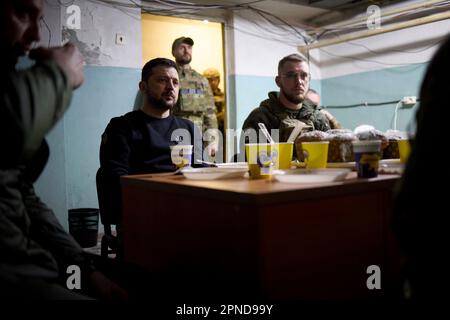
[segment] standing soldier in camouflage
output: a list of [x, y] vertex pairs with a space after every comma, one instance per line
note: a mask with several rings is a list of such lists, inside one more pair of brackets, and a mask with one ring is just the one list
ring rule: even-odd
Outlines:
[[220, 74], [218, 70], [214, 68], [208, 68], [203, 72], [203, 76], [205, 76], [209, 82], [211, 88], [213, 93], [216, 110], [218, 125], [219, 130], [222, 134], [223, 138], [225, 133], [224, 129], [225, 117], [225, 95], [219, 87], [220, 81]]
[[191, 68], [190, 63], [192, 59], [192, 47], [194, 43], [192, 39], [188, 37], [180, 37], [175, 40], [172, 45], [172, 52], [178, 67], [180, 84], [179, 99], [177, 104], [173, 110], [173, 115], [181, 117], [190, 120], [201, 129], [201, 133], [205, 133], [209, 129], [214, 129], [214, 133], [209, 130], [207, 136], [202, 137], [206, 143], [204, 147], [209, 146], [207, 156], [214, 156], [219, 146], [219, 142], [218, 126], [213, 95], [209, 83], [207, 79], [195, 70]]

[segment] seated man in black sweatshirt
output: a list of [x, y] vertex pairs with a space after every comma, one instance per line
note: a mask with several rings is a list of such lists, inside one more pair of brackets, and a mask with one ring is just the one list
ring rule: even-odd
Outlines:
[[197, 160], [202, 158], [202, 146], [201, 133], [196, 131], [194, 124], [188, 120], [171, 115], [171, 111], [178, 99], [179, 89], [179, 79], [176, 64], [171, 60], [163, 58], [156, 58], [146, 63], [142, 70], [141, 80], [139, 85], [144, 101], [142, 108], [111, 120], [102, 136], [100, 151], [100, 160], [104, 184], [109, 190], [111, 196], [109, 201], [115, 201], [110, 207], [115, 211], [109, 213], [116, 217], [120, 226], [121, 208], [121, 200], [120, 177], [124, 175], [167, 172], [176, 171], [176, 166], [172, 163], [170, 149], [171, 145], [181, 144], [194, 145], [192, 164], [198, 163]]

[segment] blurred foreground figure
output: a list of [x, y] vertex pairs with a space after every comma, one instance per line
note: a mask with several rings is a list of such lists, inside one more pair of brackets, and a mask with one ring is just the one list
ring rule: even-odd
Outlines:
[[399, 190], [395, 200], [394, 213], [394, 229], [405, 257], [404, 273], [406, 278], [405, 297], [417, 301], [432, 300], [445, 300], [448, 295], [449, 282], [448, 271], [448, 246], [450, 233], [448, 228], [448, 190], [444, 186], [450, 179], [450, 174], [444, 156], [444, 142], [447, 136], [448, 118], [450, 113], [449, 104], [447, 100], [450, 87], [448, 76], [450, 72], [450, 36], [445, 41], [434, 56], [429, 65], [421, 86], [420, 97], [420, 106], [416, 114], [417, 130], [413, 141], [411, 153], [404, 172]]
[[[83, 59], [77, 48], [70, 44], [63, 47], [31, 50], [33, 43], [39, 41], [39, 22], [42, 17], [44, 0], [7, 0], [1, 2], [1, 47], [4, 58], [1, 65], [0, 145], [2, 152], [0, 162], [0, 297], [10, 299], [89, 299], [86, 293], [102, 298], [127, 298], [127, 293], [95, 269], [91, 261], [76, 242], [60, 225], [51, 209], [41, 202], [34, 191], [33, 185], [46, 165], [49, 154], [49, 149], [44, 137], [68, 108], [73, 91], [83, 83]], [[19, 57], [28, 54], [37, 62], [32, 68], [22, 71], [16, 71], [15, 66]], [[75, 266], [81, 272], [73, 271], [67, 272], [69, 266]], [[66, 282], [73, 284], [77, 292], [68, 289]], [[74, 281], [67, 281], [69, 276], [76, 273]]]

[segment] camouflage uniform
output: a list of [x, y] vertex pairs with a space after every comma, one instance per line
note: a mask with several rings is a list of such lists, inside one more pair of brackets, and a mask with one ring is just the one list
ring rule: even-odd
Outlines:
[[[240, 146], [241, 154], [245, 154], [245, 143], [254, 142], [248, 140], [252, 139], [247, 130], [252, 129], [259, 133], [259, 128], [258, 123], [264, 123], [270, 134], [272, 129], [279, 129], [279, 142], [286, 142], [293, 129], [301, 122], [303, 123], [299, 125], [307, 125], [309, 130], [315, 130], [326, 131], [330, 129], [330, 123], [323, 114], [316, 110], [313, 104], [309, 100], [304, 100], [302, 106], [298, 111], [290, 110], [282, 106], [279, 101], [279, 92], [269, 92], [269, 98], [261, 102], [259, 107], [252, 111], [244, 122], [243, 127], [243, 133], [240, 139]], [[295, 147], [293, 157], [296, 158], [296, 149]], [[272, 134], [272, 137], [276, 140], [277, 137]], [[259, 139], [259, 134], [257, 134], [257, 139]]]
[[210, 83], [213, 93], [214, 97], [214, 101], [216, 108], [216, 112], [219, 129], [224, 137], [225, 110], [226, 106], [225, 105], [225, 96], [218, 86], [220, 82], [220, 75], [219, 71], [215, 68], [208, 68], [203, 72], [203, 76], [207, 78]]
[[[331, 129], [341, 129], [343, 128], [339, 121], [330, 113], [321, 107], [315, 105], [316, 110], [320, 111], [323, 115], [324, 114], [327, 119], [328, 119]], [[324, 113], [326, 113], [330, 116], [328, 116]]]
[[180, 89], [179, 100], [173, 110], [173, 115], [188, 119], [201, 128], [204, 133], [208, 129], [217, 129], [218, 127], [213, 95], [209, 83], [207, 79], [193, 69], [185, 69], [183, 70], [179, 70]]
[[214, 99], [215, 104], [217, 112], [217, 118], [219, 130], [224, 134], [225, 111], [225, 97], [224, 93], [219, 89], [221, 88], [217, 88], [217, 90], [213, 91]]
[[307, 99], [303, 103], [302, 108], [297, 111], [287, 109], [282, 106], [279, 101], [279, 92], [269, 92], [269, 99], [262, 101], [259, 107], [252, 111], [243, 124], [243, 130], [252, 129], [259, 131], [258, 123], [260, 122], [264, 123], [269, 132], [273, 129], [279, 129], [280, 142], [285, 142], [289, 136], [290, 133], [295, 126], [295, 122], [301, 121], [310, 127], [311, 130], [327, 131], [331, 128], [329, 122], [323, 114], [316, 110], [314, 106]]
[[[331, 116], [332, 117], [328, 118], [330, 125], [331, 129], [341, 129], [343, 128], [339, 121], [333, 116], [328, 112], [329, 116], [330, 114]], [[322, 112], [327, 112], [327, 111], [321, 108], [318, 108], [318, 110]], [[324, 111], [321, 111], [322, 110]]]

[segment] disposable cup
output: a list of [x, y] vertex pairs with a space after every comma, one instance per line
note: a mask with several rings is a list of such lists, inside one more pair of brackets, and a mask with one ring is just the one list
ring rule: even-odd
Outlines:
[[178, 168], [182, 168], [187, 166], [191, 166], [193, 147], [193, 145], [172, 145], [174, 146], [170, 146], [171, 152], [171, 159], [173, 164]]
[[353, 149], [355, 156], [355, 160], [358, 178], [372, 178], [378, 176], [379, 161], [381, 157], [381, 140], [366, 140], [362, 141], [353, 141]]
[[246, 144], [245, 149], [247, 161], [249, 165], [249, 175], [251, 179], [264, 178], [271, 179], [273, 170], [278, 169], [290, 169], [293, 153], [293, 143], [276, 143], [274, 144]]

